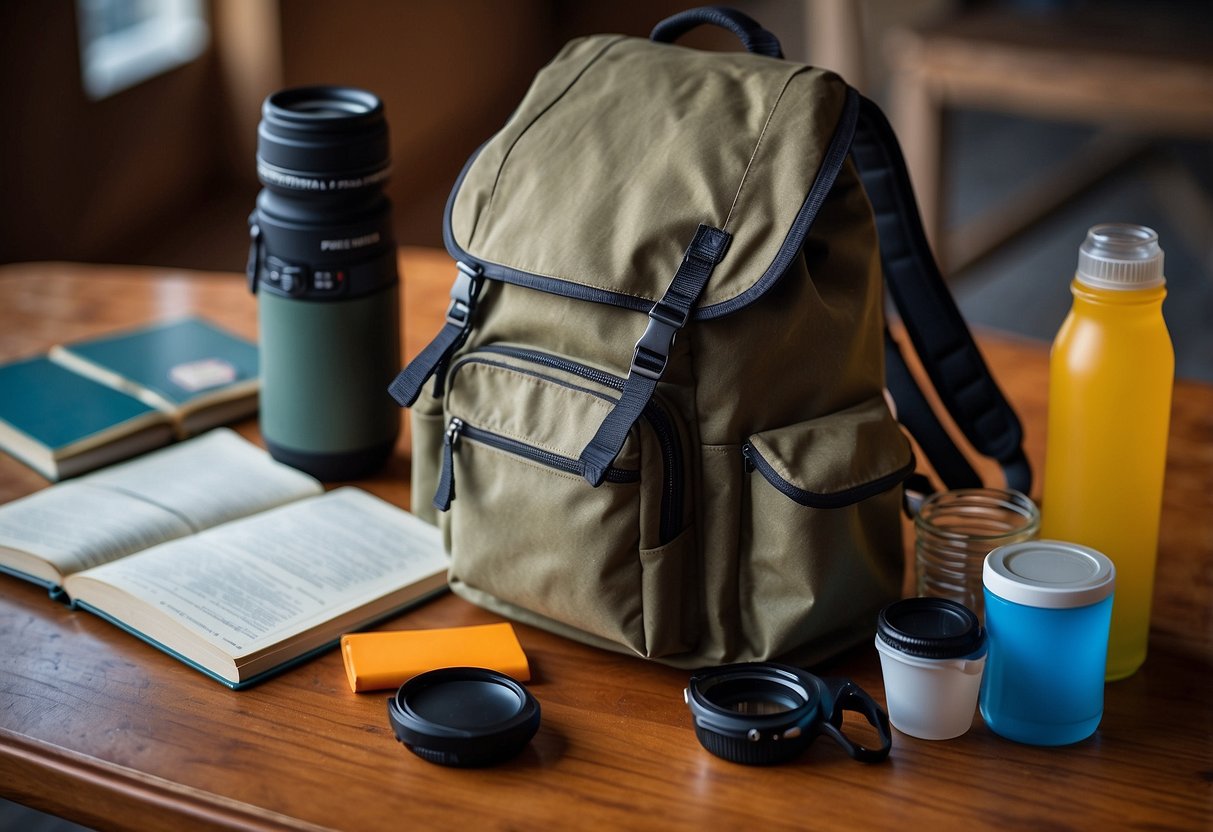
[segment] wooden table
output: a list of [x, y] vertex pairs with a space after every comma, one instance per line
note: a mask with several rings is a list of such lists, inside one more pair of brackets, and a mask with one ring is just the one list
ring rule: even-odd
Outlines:
[[[1000, 827], [1209, 829], [1213, 823], [1213, 618], [1213, 387], [1181, 382], [1176, 391], [1151, 655], [1138, 675], [1107, 687], [1105, 718], [1096, 736], [1069, 748], [1019, 746], [991, 734], [978, 719], [967, 736], [948, 742], [926, 742], [899, 735], [885, 765], [860, 766], [824, 740], [792, 765], [754, 769], [718, 760], [698, 746], [682, 696], [686, 673], [573, 643], [523, 625], [516, 628], [536, 671], [531, 689], [543, 707], [543, 726], [521, 758], [491, 770], [455, 770], [427, 764], [395, 742], [385, 716], [385, 694], [351, 694], [335, 651], [246, 692], [232, 692], [102, 621], [52, 602], [34, 585], [0, 576], [0, 795], [95, 827], [148, 830], [221, 827], [365, 830], [407, 828], [737, 828]], [[192, 310], [251, 337], [255, 334], [255, 303], [238, 275], [62, 264], [25, 264], [0, 267], [0, 361], [36, 353], [56, 343]], [[1028, 426], [1028, 453], [1040, 470], [1046, 367], [1043, 346], [985, 334], [980, 343]], [[439, 324], [453, 267], [440, 253], [404, 250], [407, 350], [414, 354]], [[393, 628], [452, 626], [496, 621], [494, 616], [449, 595], [388, 624]], [[816, 670], [852, 677], [883, 702], [877, 653], [865, 645]], [[408, 505], [406, 444], [385, 471], [363, 485], [399, 505]], [[46, 486], [40, 476], [0, 454], [0, 502]], [[256, 440], [255, 420], [239, 429]]]

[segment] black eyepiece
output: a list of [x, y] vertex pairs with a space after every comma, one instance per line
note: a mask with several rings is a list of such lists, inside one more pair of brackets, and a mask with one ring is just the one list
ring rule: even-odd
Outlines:
[[315, 86], [284, 90], [270, 96], [265, 105], [264, 114], [272, 117], [289, 118], [288, 113], [300, 118], [342, 118], [354, 115], [378, 114], [382, 118], [383, 106], [375, 95], [360, 89], [328, 86]]

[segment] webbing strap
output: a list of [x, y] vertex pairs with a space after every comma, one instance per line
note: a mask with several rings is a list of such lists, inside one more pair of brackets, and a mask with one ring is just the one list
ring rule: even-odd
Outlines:
[[[859, 121], [851, 151], [875, 214], [886, 282], [913, 345], [941, 401], [975, 450], [1000, 462], [1008, 486], [1027, 494], [1031, 486], [1031, 471], [1022, 447], [1022, 428], [1017, 417], [993, 379], [939, 271], [923, 231], [905, 164], [892, 129], [877, 105], [861, 97]], [[923, 446], [931, 461], [957, 451]]]
[[884, 335], [885, 350], [886, 384], [896, 404], [898, 421], [907, 429], [927, 455], [933, 469], [947, 489], [980, 488], [982, 484], [980, 477], [952, 441], [914, 379], [895, 341], [886, 328]]
[[586, 480], [595, 487], [601, 484], [623, 445], [629, 431], [648, 403], [666, 367], [675, 336], [684, 325], [715, 267], [723, 257], [731, 237], [727, 232], [700, 224], [667, 290], [648, 313], [649, 319], [645, 332], [636, 344], [630, 369], [620, 398], [599, 427], [594, 437], [580, 455]]
[[447, 311], [446, 322], [434, 339], [397, 376], [389, 386], [389, 392], [401, 407], [411, 407], [428, 379], [443, 367], [455, 350], [463, 343], [471, 329], [473, 314], [482, 279], [480, 268], [457, 262], [458, 274], [450, 292], [451, 302]]

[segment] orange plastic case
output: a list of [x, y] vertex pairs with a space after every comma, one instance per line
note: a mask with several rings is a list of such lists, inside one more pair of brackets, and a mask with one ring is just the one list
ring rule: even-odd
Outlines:
[[341, 639], [341, 649], [347, 675], [352, 690], [357, 693], [398, 687], [417, 674], [438, 668], [467, 666], [488, 668], [508, 675], [520, 682], [529, 681], [530, 675], [528, 661], [509, 622], [453, 628], [360, 633], [344, 635]]

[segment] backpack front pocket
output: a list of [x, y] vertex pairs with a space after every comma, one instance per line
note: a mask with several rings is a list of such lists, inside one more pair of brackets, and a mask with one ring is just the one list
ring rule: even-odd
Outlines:
[[742, 632], [753, 655], [779, 656], [800, 645], [813, 644], [821, 655], [805, 657], [810, 662], [835, 652], [874, 628], [878, 608], [899, 595], [903, 570], [899, 485], [913, 470], [914, 460], [908, 444], [880, 396], [857, 406], [813, 420], [751, 436], [741, 448], [749, 482], [744, 488], [740, 548], [739, 612]]
[[656, 399], [632, 432], [602, 485], [596, 489], [586, 483], [578, 456], [617, 397], [616, 377], [557, 356], [516, 347], [492, 345], [463, 357], [450, 368], [445, 405], [446, 427], [434, 500], [451, 550], [451, 583], [457, 593], [512, 617], [553, 626], [571, 636], [652, 656], [685, 649], [687, 604], [683, 578], [693, 537], [688, 528], [683, 430], [670, 410]]

